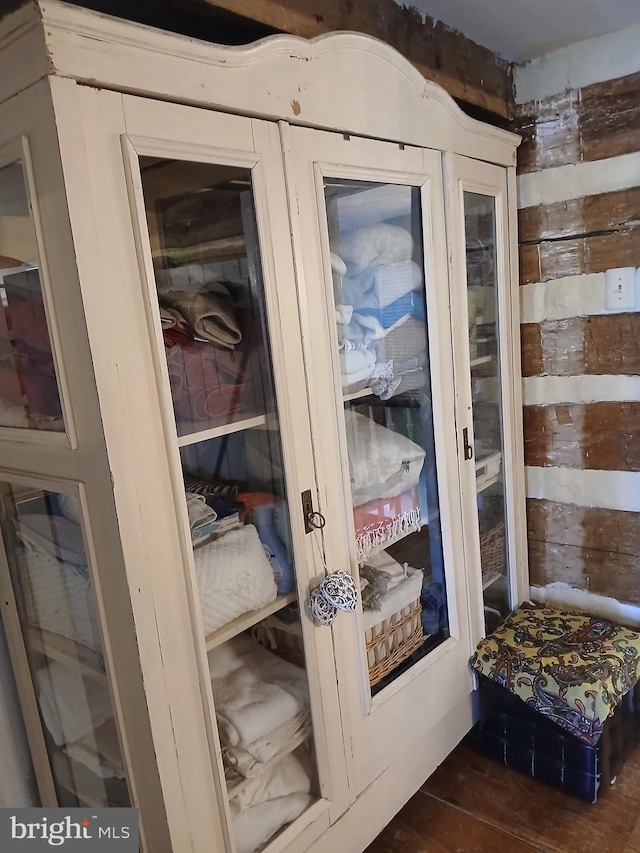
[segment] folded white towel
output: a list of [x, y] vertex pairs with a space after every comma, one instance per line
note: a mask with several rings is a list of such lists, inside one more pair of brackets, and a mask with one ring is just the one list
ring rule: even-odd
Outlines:
[[201, 604], [205, 635], [210, 633], [235, 618], [249, 611], [256, 610], [274, 600], [277, 595], [277, 589], [270, 563], [265, 554], [256, 529], [253, 525], [246, 525], [239, 529], [233, 530], [218, 539], [205, 543], [193, 552]]
[[246, 781], [246, 783], [230, 791], [229, 796], [232, 806], [232, 810], [235, 814], [249, 807], [294, 793], [309, 793], [311, 789], [311, 781], [313, 773], [313, 769], [307, 746], [300, 746], [277, 761], [272, 763], [268, 769], [257, 777]]
[[283, 827], [297, 819], [308, 808], [312, 801], [311, 795], [302, 793], [295, 793], [287, 796], [274, 799], [248, 808], [234, 816], [234, 826], [237, 853], [252, 853], [262, 848], [269, 839]]
[[216, 521], [217, 515], [206, 503], [206, 499], [204, 495], [187, 492], [186, 499], [187, 509], [190, 527], [192, 529], [210, 521]]
[[340, 257], [346, 262], [349, 274], [353, 276], [358, 275], [370, 266], [411, 260], [413, 250], [413, 239], [411, 235], [406, 229], [388, 224], [379, 224], [373, 226], [356, 229], [340, 235]]
[[107, 688], [91, 679], [84, 680], [81, 675], [67, 666], [54, 661], [36, 672], [40, 710], [46, 726], [58, 746], [74, 742], [100, 726], [113, 715], [111, 699]]
[[307, 749], [303, 746], [274, 764], [264, 773], [230, 794], [230, 809], [234, 825], [236, 844], [239, 853], [248, 853], [260, 848], [280, 829], [297, 818], [310, 805], [313, 773], [312, 763]]
[[275, 731], [280, 726], [302, 712], [309, 705], [309, 699], [306, 675], [303, 669], [279, 658], [246, 635], [240, 635], [209, 652], [209, 664], [221, 740], [224, 745], [245, 747]]
[[350, 323], [353, 312], [353, 306], [348, 304], [336, 304], [335, 309], [336, 324], [341, 325], [347, 325]]
[[368, 368], [371, 371], [376, 360], [375, 352], [358, 345], [348, 343], [340, 352], [340, 366], [341, 374], [346, 375]]
[[376, 357], [374, 352], [361, 346], [346, 342], [345, 346], [340, 352], [340, 369], [341, 373], [342, 387], [346, 388], [360, 381], [368, 379], [371, 374], [376, 361]]
[[275, 762], [278, 761], [308, 739], [312, 732], [310, 709], [306, 707], [303, 711], [273, 731], [250, 744], [246, 748], [229, 746], [225, 749], [228, 760], [230, 775], [240, 778], [250, 779], [260, 775]]

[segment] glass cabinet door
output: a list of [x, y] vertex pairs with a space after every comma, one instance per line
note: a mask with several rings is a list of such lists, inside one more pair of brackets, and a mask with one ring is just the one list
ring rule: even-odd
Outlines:
[[485, 627], [487, 634], [500, 624], [509, 611], [510, 600], [505, 507], [504, 453], [500, 350], [499, 341], [501, 332], [498, 308], [498, 237], [496, 221], [496, 200], [493, 196], [464, 191], [465, 241], [469, 322], [469, 343], [477, 500], [477, 506]]
[[452, 359], [440, 156], [437, 152], [295, 127], [291, 129], [292, 168], [300, 223], [298, 250], [307, 312], [307, 359], [322, 513], [326, 516], [325, 541], [327, 571], [349, 570], [359, 589], [359, 604], [354, 615], [338, 613], [332, 626], [345, 719], [353, 755], [353, 787], [359, 793], [411, 748], [428, 764], [439, 748], [427, 734], [449, 711], [470, 704], [471, 681], [466, 676], [470, 650], [460, 521], [455, 434]]
[[425, 288], [425, 269], [421, 193], [418, 187], [324, 177], [324, 188], [335, 305], [336, 338], [345, 423], [354, 531], [363, 613], [364, 639], [371, 690], [374, 695], [450, 636], [441, 530], [433, 420], [429, 326]]
[[0, 311], [0, 426], [63, 432], [64, 424], [40, 275], [40, 265], [30, 201], [27, 191], [25, 166], [23, 155], [3, 166], [0, 150], [0, 297], [2, 304]]
[[314, 726], [290, 518], [290, 504], [274, 378], [271, 335], [256, 214], [253, 168], [141, 155], [139, 165], [149, 251], [152, 264], [159, 332], [182, 472], [182, 488], [219, 739], [231, 827], [238, 853], [259, 850], [323, 796]]
[[[22, 697], [32, 694], [39, 719], [24, 711], [33, 760], [38, 762], [38, 782], [42, 805], [69, 807], [130, 807], [131, 799], [109, 679], [106, 671], [93, 574], [84, 541], [82, 510], [78, 493], [52, 491], [6, 482], [0, 482], [0, 528], [7, 559], [8, 575], [0, 577], [5, 597], [5, 617], [14, 654], [14, 665]], [[18, 665], [16, 632], [21, 635], [21, 646], [26, 652], [25, 666]]]
[[506, 169], [452, 154], [449, 159], [450, 189], [450, 217], [452, 225], [452, 299], [457, 319], [455, 355], [458, 378], [458, 409], [460, 425], [460, 476], [463, 487], [464, 522], [472, 607], [473, 636], [475, 641], [496, 628], [516, 604], [527, 583], [526, 550], [526, 524], [523, 475], [521, 378], [519, 366], [519, 299], [517, 282], [512, 281], [510, 233], [515, 224], [509, 221], [507, 198], [510, 191]]

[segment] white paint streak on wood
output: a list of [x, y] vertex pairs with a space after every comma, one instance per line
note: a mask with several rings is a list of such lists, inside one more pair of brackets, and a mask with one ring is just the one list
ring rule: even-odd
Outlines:
[[516, 67], [514, 77], [517, 103], [525, 103], [529, 101], [542, 99], [569, 89], [577, 89], [596, 83], [628, 75], [640, 71], [640, 52], [637, 47], [640, 42], [640, 25], [635, 25], [615, 32], [573, 44]]
[[521, 175], [517, 178], [518, 190], [518, 207], [523, 208], [544, 204], [549, 204], [631, 188], [640, 185], [640, 151], [597, 161], [586, 161], [575, 164], [559, 166]]
[[[574, 317], [618, 313], [627, 313], [629, 309], [610, 311], [605, 308], [605, 272], [564, 277], [549, 281], [524, 285], [520, 287], [521, 314], [521, 323], [538, 323], [547, 320], [556, 320]], [[640, 311], [640, 275], [636, 275], [635, 290], [635, 304], [634, 311]]]
[[567, 607], [571, 609], [581, 610], [621, 622], [627, 625], [640, 626], [640, 607], [630, 604], [623, 603], [613, 598], [592, 593], [585, 590], [576, 589], [565, 583], [557, 582], [542, 587], [532, 586], [530, 590], [531, 597], [534, 601], [556, 607]]
[[606, 508], [627, 511], [640, 512], [640, 472], [629, 472], [573, 469], [562, 467], [537, 467], [527, 466], [526, 471], [527, 497], [574, 504], [580, 506]]
[[541, 406], [568, 403], [584, 403], [610, 401], [635, 402], [640, 401], [640, 376], [602, 375], [581, 375], [579, 376], [546, 376], [524, 377], [523, 382], [523, 401], [525, 405], [537, 405]]

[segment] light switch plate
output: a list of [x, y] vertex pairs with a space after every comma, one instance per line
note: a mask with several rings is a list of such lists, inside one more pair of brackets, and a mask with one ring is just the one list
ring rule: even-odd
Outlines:
[[605, 274], [605, 310], [610, 311], [618, 311], [633, 310], [635, 306], [636, 296], [635, 289], [637, 271], [634, 267], [608, 269]]

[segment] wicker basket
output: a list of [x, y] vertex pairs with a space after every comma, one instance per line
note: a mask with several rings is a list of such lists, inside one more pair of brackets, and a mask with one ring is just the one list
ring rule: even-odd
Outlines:
[[419, 597], [385, 620], [365, 632], [365, 638], [370, 686], [375, 685], [422, 645], [426, 638], [421, 623], [422, 607]]
[[[375, 685], [424, 643], [426, 636], [423, 631], [421, 619], [422, 609], [419, 593], [418, 597], [403, 604], [395, 613], [365, 630], [365, 642], [370, 685]], [[260, 642], [276, 654], [292, 663], [304, 667], [304, 658], [300, 623], [284, 624], [276, 614], [264, 620], [257, 629], [255, 635]]]
[[480, 545], [482, 580], [484, 585], [504, 573], [505, 565], [506, 548], [505, 527], [504, 523], [500, 522], [490, 530], [480, 536]]

